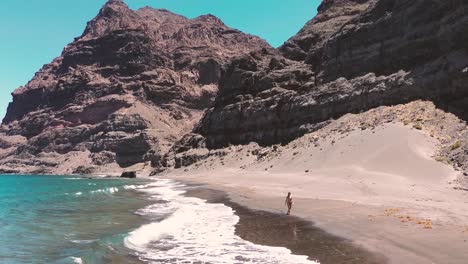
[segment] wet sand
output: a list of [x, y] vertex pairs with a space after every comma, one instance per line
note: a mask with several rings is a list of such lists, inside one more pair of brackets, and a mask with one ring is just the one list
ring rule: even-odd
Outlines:
[[285, 210], [284, 200], [287, 193], [292, 192], [294, 199], [293, 214], [336, 236], [345, 238], [370, 251], [384, 254], [392, 264], [409, 263], [414, 264], [441, 263], [466, 264], [468, 257], [468, 193], [459, 187], [460, 172], [448, 165], [435, 159], [439, 145], [438, 141], [425, 132], [396, 122], [376, 126], [371, 129], [342, 132], [343, 123], [359, 126], [361, 120], [346, 117], [355, 120], [350, 123], [344, 118], [337, 120], [328, 128], [304, 136], [284, 146], [276, 146], [263, 148], [253, 143], [245, 146], [231, 146], [224, 149], [227, 154], [221, 157], [214, 156], [184, 168], [171, 170], [160, 176], [187, 183], [203, 184], [209, 188], [226, 192], [232, 201], [252, 209], [282, 214]]
[[288, 216], [284, 214], [280, 214], [247, 208], [231, 201], [226, 193], [199, 186], [195, 187], [188, 191], [186, 195], [203, 199], [211, 203], [222, 203], [234, 209], [240, 219], [236, 227], [236, 234], [245, 240], [261, 245], [279, 247], [285, 247], [291, 250], [295, 254], [308, 256], [310, 260], [316, 261], [322, 264], [383, 264], [389, 262], [383, 255], [370, 252], [363, 248], [352, 243], [352, 241], [330, 234], [321, 229], [316, 227], [313, 223], [294, 216]]

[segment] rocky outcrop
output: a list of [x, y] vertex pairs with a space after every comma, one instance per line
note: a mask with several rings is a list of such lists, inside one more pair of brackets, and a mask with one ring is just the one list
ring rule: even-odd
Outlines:
[[328, 41], [344, 28], [348, 25], [352, 25], [355, 20], [367, 10], [370, 6], [374, 5], [377, 0], [324, 0], [318, 8], [318, 12], [316, 16], [307, 23], [296, 35], [291, 38], [279, 48], [286, 57], [294, 60], [311, 62], [312, 66], [319, 67], [322, 62], [323, 52], [323, 48], [327, 45]]
[[[304, 28], [276, 51], [253, 52], [235, 60], [224, 71], [220, 81], [219, 94], [214, 104], [206, 113], [194, 132], [204, 137], [204, 144], [209, 148], [219, 148], [234, 144], [247, 144], [253, 141], [263, 145], [288, 142], [293, 139], [320, 128], [330, 120], [348, 113], [357, 113], [380, 106], [405, 103], [420, 99], [432, 101], [440, 108], [453, 113], [462, 119], [468, 120], [468, 50], [465, 44], [468, 37], [468, 3], [462, 1], [396, 0], [325, 0], [319, 7], [317, 16], [306, 24]], [[465, 159], [462, 164], [468, 164], [466, 152], [461, 159]]]
[[463, 38], [468, 36], [465, 25], [468, 21], [468, 17], [462, 12], [468, 5], [461, 2], [448, 1], [429, 4], [425, 1], [382, 1], [324, 1], [319, 8], [319, 14], [283, 46], [278, 53], [252, 53], [234, 61], [226, 71], [220, 83], [220, 93], [213, 108], [207, 113], [196, 131], [208, 138], [209, 145], [215, 147], [223, 144], [256, 141], [266, 144], [290, 140], [309, 130], [309, 126], [349, 112], [357, 112], [378, 106], [408, 102], [419, 98], [432, 100], [463, 117], [466, 116], [468, 90], [464, 84], [468, 76], [468, 57]]
[[127, 171], [129, 172], [124, 172], [121, 174], [121, 178], [137, 178], [137, 173], [134, 171]]
[[[462, 120], [468, 120], [468, 49], [466, 45], [468, 38], [468, 5], [465, 1], [397, 0], [324, 0], [319, 7], [317, 16], [308, 22], [301, 31], [276, 50], [260, 39], [227, 27], [216, 17], [209, 15], [188, 19], [166, 11], [148, 8], [132, 11], [120, 0], [110, 0], [87, 26], [83, 34], [65, 48], [61, 56], [43, 67], [27, 85], [16, 90], [0, 130], [0, 171], [10, 172], [59, 173], [91, 173], [101, 169], [121, 169], [143, 163], [161, 168], [186, 166], [208, 157], [226, 155], [220, 149], [229, 145], [255, 142], [263, 146], [287, 142], [327, 125], [330, 121], [348, 113], [358, 113], [381, 106], [388, 106], [422, 100], [431, 101], [439, 108], [452, 113]], [[449, 141], [442, 156], [468, 171], [468, 160], [466, 132]]]
[[[28, 84], [15, 90], [0, 132], [0, 144], [4, 150], [0, 164], [0, 171], [40, 173], [70, 173], [79, 170], [89, 172], [107, 164], [118, 164], [114, 168], [128, 167], [138, 163], [155, 162], [169, 149], [174, 142], [190, 131], [202, 115], [202, 111], [211, 104], [216, 93], [222, 66], [233, 57], [261, 48], [271, 48], [265, 41], [226, 26], [216, 17], [209, 15], [188, 19], [165, 10], [159, 10], [146, 7], [135, 11], [131, 10], [120, 0], [109, 0], [95, 18], [89, 22], [83, 34], [65, 47], [60, 57], [43, 67]], [[13, 146], [3, 138], [24, 137]]]

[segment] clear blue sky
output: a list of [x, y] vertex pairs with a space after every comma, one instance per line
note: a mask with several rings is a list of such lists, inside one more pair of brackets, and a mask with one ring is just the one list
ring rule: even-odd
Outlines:
[[[106, 0], [0, 0], [0, 120], [4, 117], [8, 103], [11, 101], [11, 92], [16, 88], [27, 83], [43, 65], [50, 62], [61, 53], [63, 47], [83, 32], [87, 21], [91, 20], [97, 13]], [[200, 15], [210, 13], [219, 17], [229, 26], [236, 28], [248, 33], [260, 36], [276, 47], [280, 45], [299, 30], [305, 23], [315, 15], [317, 7], [322, 0], [167, 0], [124, 0], [133, 10], [145, 6], [150, 6], [156, 8], [164, 8], [176, 13], [192, 18]]]

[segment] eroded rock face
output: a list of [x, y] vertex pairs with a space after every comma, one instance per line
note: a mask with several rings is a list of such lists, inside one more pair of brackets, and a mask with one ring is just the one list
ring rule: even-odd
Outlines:
[[[194, 132], [204, 137], [205, 146], [212, 149], [225, 147], [231, 144], [247, 144], [252, 141], [264, 145], [288, 142], [309, 132], [319, 129], [330, 120], [348, 113], [357, 113], [380, 106], [406, 103], [420, 99], [432, 101], [440, 108], [453, 113], [463, 120], [468, 120], [468, 49], [466, 45], [468, 36], [468, 3], [464, 1], [394, 0], [325, 0], [319, 7], [317, 16], [307, 23], [303, 29], [276, 51], [266, 49], [261, 52], [253, 52], [235, 60], [224, 71], [220, 81], [219, 94], [213, 106], [206, 113]], [[468, 168], [468, 153], [458, 155], [456, 161], [461, 167]], [[458, 151], [463, 151], [461, 146]]]
[[[288, 142], [309, 132], [319, 129], [333, 119], [348, 113], [357, 113], [380, 106], [400, 104], [422, 99], [434, 102], [438, 107], [455, 114], [463, 120], [468, 120], [468, 47], [468, 3], [464, 1], [396, 0], [323, 0], [317, 16], [307, 23], [301, 31], [276, 50], [260, 39], [227, 27], [216, 17], [208, 15], [190, 20], [167, 11], [148, 8], [132, 11], [120, 0], [110, 0], [87, 26], [82, 36], [66, 47], [61, 56], [43, 67], [27, 85], [16, 90], [0, 131], [0, 171], [12, 172], [59, 173], [89, 173], [104, 166], [106, 170], [131, 166], [144, 161], [158, 167], [185, 166], [205, 157], [224, 155], [215, 150], [232, 144], [246, 144], [254, 142], [264, 145]], [[448, 156], [460, 167], [468, 169], [467, 140], [462, 141]], [[203, 119], [191, 130], [203, 115]]]
[[466, 45], [468, 16], [464, 10], [468, 9], [468, 3], [461, 1], [401, 1], [331, 0], [322, 2], [317, 16], [306, 24], [304, 28], [275, 52], [253, 53], [233, 61], [224, 73], [220, 81], [220, 92], [213, 107], [208, 111], [195, 131], [206, 137], [207, 146], [212, 148], [223, 147], [231, 143], [246, 144], [252, 141], [265, 145], [289, 141], [319, 127], [321, 123], [348, 113], [356, 113], [379, 106], [404, 103], [419, 99], [431, 100], [440, 107], [456, 114], [466, 120], [468, 112], [468, 50]]
[[314, 66], [319, 66], [322, 62], [321, 60], [324, 46], [326, 46], [328, 41], [340, 32], [345, 27], [352, 24], [354, 20], [364, 13], [370, 6], [374, 5], [377, 0], [324, 0], [318, 8], [318, 12], [316, 16], [307, 23], [296, 35], [292, 37], [279, 48], [285, 57], [299, 61], [313, 61]]
[[[56, 173], [87, 172], [102, 165], [116, 163], [121, 167], [126, 167], [139, 163], [157, 160], [177, 140], [190, 131], [202, 115], [202, 111], [211, 104], [216, 93], [222, 67], [230, 58], [269, 46], [265, 41], [226, 26], [216, 17], [209, 15], [188, 19], [165, 10], [158, 10], [147, 7], [136, 11], [130, 10], [122, 0], [110, 0], [100, 11], [96, 18], [89, 22], [83, 34], [64, 48], [62, 55], [43, 67], [28, 84], [15, 90], [0, 132], [1, 138], [0, 144], [3, 150], [0, 169], [9, 172]], [[4, 140], [19, 137], [25, 140]]]

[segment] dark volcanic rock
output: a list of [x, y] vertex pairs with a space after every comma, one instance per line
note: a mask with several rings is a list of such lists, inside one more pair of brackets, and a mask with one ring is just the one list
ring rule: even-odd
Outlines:
[[[174, 142], [190, 131], [202, 115], [202, 111], [212, 103], [223, 66], [233, 57], [258, 49], [270, 47], [266, 42], [258, 38], [227, 27], [216, 17], [209, 15], [188, 19], [165, 10], [158, 10], [146, 7], [136, 11], [130, 10], [121, 0], [109, 0], [96, 17], [89, 22], [83, 34], [65, 47], [60, 57], [43, 67], [28, 84], [15, 90], [0, 132], [6, 136], [19, 136], [27, 138], [27, 142], [18, 143], [0, 162], [1, 168], [28, 172], [39, 168], [47, 173], [60, 173], [81, 172], [79, 166], [89, 167], [113, 163], [126, 167], [139, 163], [152, 161], [169, 149]], [[59, 163], [50, 166], [37, 157], [42, 153], [48, 157], [59, 153]], [[21, 157], [31, 157], [27, 154], [33, 155], [36, 162], [32, 165]], [[2, 147], [12, 147], [7, 143], [0, 141]], [[77, 152], [85, 154], [76, 159]]]
[[322, 123], [347, 113], [358, 113], [378, 106], [404, 103], [419, 99], [433, 100], [439, 107], [452, 112], [466, 120], [468, 116], [468, 50], [465, 44], [468, 37], [468, 16], [466, 12], [468, 4], [462, 1], [417, 1], [401, 0], [395, 1], [331, 0], [322, 2], [317, 16], [313, 19], [295, 36], [286, 42], [277, 52], [251, 53], [233, 61], [224, 73], [220, 81], [220, 92], [213, 107], [209, 109], [195, 131], [206, 137], [206, 145], [211, 148], [223, 147], [231, 143], [244, 144], [254, 141], [264, 145], [288, 141], [320, 127]]
[[88, 175], [92, 174], [93, 173], [93, 169], [89, 167], [84, 166], [81, 166], [77, 167], [77, 168], [73, 170], [73, 174]]
[[128, 172], [124, 172], [121, 174], [121, 178], [135, 178], [137, 177], [137, 173], [134, 171], [130, 171]]
[[[400, 104], [420, 99], [433, 101], [438, 107], [455, 114], [462, 119], [468, 120], [468, 49], [466, 44], [468, 36], [468, 1], [394, 0], [324, 0], [318, 10], [318, 15], [306, 24], [302, 30], [276, 51], [252, 52], [232, 61], [223, 73], [220, 80], [219, 93], [214, 104], [206, 113], [193, 132], [203, 136], [206, 147], [211, 149], [224, 147], [230, 144], [247, 144], [253, 141], [263, 145], [288, 142], [307, 133], [318, 129], [331, 120], [347, 113], [359, 113], [379, 106]], [[468, 168], [467, 156], [459, 154], [456, 159], [460, 167]], [[462, 146], [457, 153], [463, 153]]]
[[353, 23], [353, 21], [366, 11], [366, 10], [378, 0], [324, 0], [318, 9], [318, 14], [303, 27], [296, 35], [291, 38], [279, 48], [286, 57], [294, 60], [303, 61], [307, 59], [314, 67], [320, 67], [322, 56], [322, 50], [327, 44], [332, 37], [340, 33], [343, 28]]
[[[111, 0], [102, 9], [96, 18], [89, 22], [83, 34], [64, 49], [62, 55], [43, 67], [27, 85], [16, 90], [0, 131], [0, 158], [0, 170], [6, 171], [64, 173], [82, 168], [95, 170], [99, 166], [119, 168], [145, 163], [155, 166], [185, 166], [205, 157], [223, 154], [211, 149], [254, 142], [264, 145], [288, 142], [306, 133], [319, 129], [332, 119], [348, 113], [359, 113], [379, 106], [401, 104], [421, 99], [433, 101], [438, 107], [451, 112], [464, 120], [468, 119], [468, 2], [455, 0], [324, 0], [318, 10], [317, 16], [308, 22], [301, 31], [276, 51], [258, 38], [227, 27], [212, 14], [189, 19], [165, 11], [148, 8], [132, 11], [120, 0]], [[459, 147], [451, 151], [450, 156], [459, 167], [468, 168], [466, 140], [462, 140]], [[212, 150], [201, 151], [205, 147]]]

